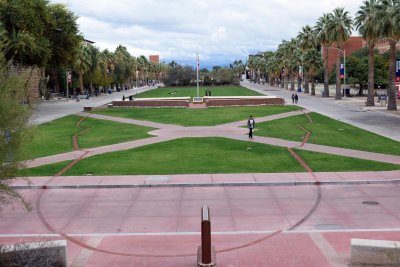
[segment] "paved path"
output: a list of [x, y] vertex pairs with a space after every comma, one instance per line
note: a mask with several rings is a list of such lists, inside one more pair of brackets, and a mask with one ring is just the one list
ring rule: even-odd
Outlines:
[[[30, 186], [23, 180], [17, 180], [12, 184], [27, 201], [36, 205], [31, 213], [26, 213], [17, 201], [0, 212], [0, 243], [46, 239], [68, 239], [68, 265], [76, 266], [194, 266], [196, 262], [196, 253], [200, 240], [200, 207], [207, 204], [211, 210], [213, 243], [216, 248], [218, 266], [349, 266], [350, 238], [387, 239], [400, 240], [400, 210], [399, 201], [400, 171], [389, 172], [279, 173], [259, 174], [253, 173], [233, 174], [106, 176], [90, 176], [34, 177]], [[241, 128], [245, 121], [237, 122], [211, 127], [185, 127], [96, 115], [96, 118], [150, 126], [158, 129], [151, 132], [154, 137], [124, 143], [72, 152], [34, 160], [29, 163], [33, 166], [58, 161], [131, 148], [187, 136], [218, 136], [248, 141], [245, 128]], [[256, 136], [252, 141], [257, 142], [329, 153], [399, 163], [400, 157], [309, 144]], [[299, 111], [256, 119], [263, 121], [301, 114]], [[364, 201], [377, 201], [376, 205], [366, 205]]]
[[[323, 98], [316, 96], [311, 96], [300, 92], [298, 105], [302, 106], [308, 110], [317, 112], [329, 117], [345, 122], [366, 130], [388, 137], [395, 140], [400, 141], [400, 112], [393, 112], [393, 114], [389, 114], [385, 112], [379, 112], [374, 108], [364, 108], [357, 106], [350, 106], [347, 99], [336, 101], [332, 98]], [[273, 95], [284, 98], [290, 103], [293, 91], [289, 91], [276, 87], [272, 87], [268, 85], [259, 85], [245, 81], [240, 84], [243, 86], [252, 89], [264, 94]]]
[[[81, 112], [77, 115], [85, 116], [89, 116], [93, 118], [131, 124], [141, 125], [160, 129], [149, 132], [156, 137], [154, 137], [94, 148], [89, 148], [82, 150], [69, 152], [57, 155], [34, 159], [26, 162], [26, 167], [35, 167], [47, 164], [76, 159], [80, 157], [85, 158], [105, 153], [136, 148], [142, 146], [185, 137], [223, 137], [237, 140], [248, 141], [247, 135], [248, 129], [239, 126], [245, 125], [247, 121], [241, 121], [214, 126], [192, 127], [186, 127], [169, 124], [165, 124], [103, 115], [91, 114]], [[400, 164], [400, 156], [388, 155], [377, 153], [363, 151], [312, 144], [304, 144], [301, 142], [289, 141], [276, 138], [255, 136], [251, 141], [259, 143], [290, 148], [296, 148], [304, 150], [357, 158], [378, 161], [388, 163]], [[294, 116], [309, 112], [307, 111], [295, 111], [257, 118], [258, 122], [269, 121]]]
[[40, 102], [34, 105], [33, 110], [33, 114], [32, 119], [33, 123], [38, 124], [44, 123], [46, 122], [82, 111], [84, 106], [100, 106], [111, 102], [116, 99], [122, 99], [123, 95], [127, 96], [132, 95], [156, 88], [158, 85], [154, 86], [150, 86], [135, 88], [129, 90], [118, 92], [114, 92], [111, 94], [102, 94], [97, 97], [91, 97], [88, 99], [83, 99], [78, 102], [74, 100], [66, 101], [66, 97], [59, 100], [46, 101]]

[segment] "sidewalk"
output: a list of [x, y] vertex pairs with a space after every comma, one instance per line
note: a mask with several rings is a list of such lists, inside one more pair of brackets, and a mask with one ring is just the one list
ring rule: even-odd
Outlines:
[[125, 97], [146, 91], [162, 86], [162, 84], [158, 84], [154, 86], [148, 86], [130, 89], [125, 91], [115, 92], [111, 94], [102, 94], [96, 97], [96, 96], [91, 97], [88, 99], [81, 99], [78, 103], [74, 100], [70, 99], [68, 102], [66, 98], [59, 99], [61, 100], [44, 101], [34, 104], [33, 108], [33, 112], [32, 121], [36, 124], [40, 124], [69, 115], [78, 113], [82, 111], [84, 106], [91, 106], [95, 107], [103, 105], [111, 102], [116, 99], [122, 99], [123, 95], [125, 95]]
[[[299, 93], [299, 100], [298, 105], [303, 107], [309, 110], [353, 125], [360, 128], [379, 134], [397, 141], [400, 141], [400, 120], [399, 111], [388, 111], [384, 110], [380, 107], [363, 107], [361, 102], [352, 97], [346, 97], [342, 100], [338, 101], [334, 100], [334, 97], [324, 98], [320, 96], [312, 96], [308, 94]], [[286, 99], [287, 103], [291, 103], [291, 96], [294, 91], [289, 91], [279, 87], [272, 87], [268, 85], [262, 85], [251, 83], [247, 81], [241, 83], [242, 86], [259, 92], [268, 95], [274, 95]]]

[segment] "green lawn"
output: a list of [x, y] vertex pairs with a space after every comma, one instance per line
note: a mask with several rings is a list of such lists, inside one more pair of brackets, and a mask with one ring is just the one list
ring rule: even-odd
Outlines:
[[313, 124], [308, 124], [308, 120], [305, 115], [301, 115], [273, 121], [257, 124], [257, 128], [256, 135], [274, 137], [295, 141], [299, 141], [303, 140], [305, 133], [296, 126], [301, 125], [306, 129], [311, 132], [311, 136], [308, 142], [316, 144], [374, 152], [397, 155], [400, 155], [400, 142], [395, 141], [390, 139], [336, 120], [324, 116], [317, 113], [310, 113], [310, 115], [313, 120]]
[[[179, 174], [234, 173], [252, 173], [303, 172], [304, 170], [285, 148], [244, 141], [240, 141], [223, 138], [183, 138], [157, 144], [153, 144], [130, 150], [108, 153], [91, 157], [80, 161], [64, 175], [85, 175], [89, 173], [95, 175], [156, 175]], [[336, 156], [304, 151], [297, 151], [315, 171], [348, 171], [389, 170], [400, 169], [400, 165], [396, 165]], [[32, 176], [41, 176], [54, 175], [69, 163], [67, 162], [53, 164], [25, 170], [21, 175]]]
[[73, 135], [81, 132], [88, 128], [83, 134], [78, 136], [78, 143], [81, 148], [88, 148], [108, 145], [123, 142], [145, 138], [151, 136], [146, 133], [154, 129], [153, 128], [126, 124], [89, 118], [82, 121], [80, 128], [76, 128], [76, 123], [83, 117], [71, 115], [37, 126], [34, 132], [34, 139], [23, 145], [23, 154], [25, 159], [30, 159], [68, 152], [73, 150]]
[[[166, 97], [186, 97], [188, 96], [193, 97], [197, 96], [197, 91], [196, 87], [182, 87], [184, 88], [176, 87], [166, 87], [164, 88], [160, 88], [152, 90], [135, 95], [135, 97], [140, 98]], [[199, 96], [205, 96], [205, 90], [210, 90], [212, 95], [213, 96], [252, 96], [263, 95], [255, 91], [239, 86], [216, 86], [212, 87], [199, 87]]]
[[249, 115], [256, 117], [268, 116], [270, 115], [288, 112], [300, 109], [298, 106], [261, 106], [245, 107], [221, 107], [202, 109], [176, 108], [126, 108], [104, 109], [95, 110], [94, 113], [119, 117], [158, 122], [161, 123], [173, 124], [187, 126], [210, 126], [248, 119]]

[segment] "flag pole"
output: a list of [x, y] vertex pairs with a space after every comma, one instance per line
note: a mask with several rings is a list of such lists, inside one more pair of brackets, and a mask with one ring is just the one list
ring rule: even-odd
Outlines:
[[200, 68], [199, 63], [199, 59], [198, 52], [197, 50], [196, 55], [197, 62], [196, 66], [197, 64], [196, 68], [197, 72], [196, 70], [197, 74], [197, 97], [199, 97], [199, 66]]

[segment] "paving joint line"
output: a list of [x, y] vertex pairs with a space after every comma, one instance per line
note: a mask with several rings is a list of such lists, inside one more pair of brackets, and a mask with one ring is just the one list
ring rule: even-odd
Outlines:
[[13, 189], [18, 190], [26, 190], [33, 189], [31, 190], [44, 189], [107, 189], [130, 188], [165, 188], [188, 187], [228, 187], [245, 186], [249, 187], [260, 186], [267, 186], [271, 187], [276, 186], [307, 186], [312, 185], [331, 186], [354, 185], [369, 185], [392, 184], [400, 184], [400, 179], [394, 179], [390, 180], [359, 180], [337, 181], [304, 181], [282, 182], [232, 182], [210, 183], [179, 183], [157, 184], [109, 184], [101, 185], [103, 184], [81, 185], [17, 185], [9, 186]]

